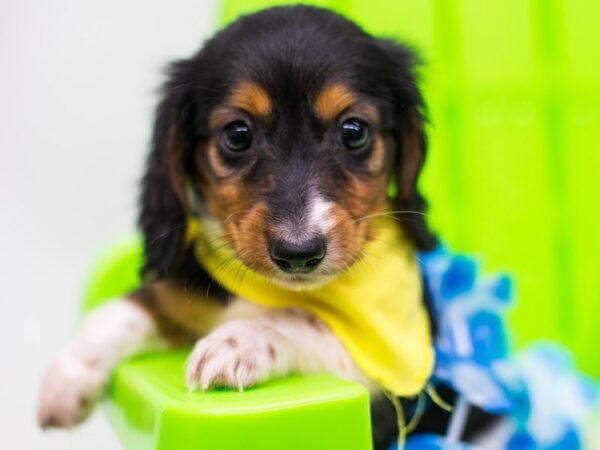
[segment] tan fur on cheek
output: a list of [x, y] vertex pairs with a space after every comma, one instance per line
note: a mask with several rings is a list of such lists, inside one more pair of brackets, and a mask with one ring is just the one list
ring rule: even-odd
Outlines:
[[214, 173], [217, 177], [223, 178], [229, 176], [233, 173], [233, 170], [225, 165], [219, 155], [219, 151], [216, 142], [212, 141], [208, 144], [207, 151], [206, 149], [209, 163]]
[[341, 206], [348, 211], [353, 218], [358, 219], [366, 215], [378, 211], [385, 203], [385, 188], [387, 181], [387, 175], [380, 175], [366, 180], [356, 177], [352, 177], [350, 182], [346, 188]]
[[335, 272], [343, 270], [350, 266], [360, 255], [361, 248], [364, 243], [365, 235], [364, 229], [366, 225], [360, 221], [356, 222], [350, 215], [347, 210], [339, 205], [335, 204], [330, 208], [330, 216], [334, 224], [332, 231], [329, 236], [326, 265], [327, 265], [327, 270]]
[[249, 208], [247, 191], [239, 177], [230, 176], [224, 179], [215, 179], [214, 177], [203, 175], [197, 187], [201, 190], [204, 203], [204, 207], [210, 216], [221, 221], [226, 225], [227, 219], [247, 211]]
[[244, 217], [239, 223], [236, 231], [234, 231], [236, 248], [241, 258], [249, 267], [261, 273], [273, 275], [275, 272], [270, 262], [269, 252], [266, 237], [266, 220], [268, 213], [267, 205], [263, 202], [255, 205]]
[[343, 270], [360, 256], [364, 243], [373, 238], [373, 233], [368, 216], [385, 211], [386, 205], [386, 189], [388, 181], [388, 176], [383, 174], [365, 181], [354, 176], [346, 187], [342, 202], [333, 205], [330, 211], [330, 215], [334, 224], [329, 237], [328, 252], [328, 270]]
[[367, 165], [370, 172], [375, 174], [381, 172], [385, 166], [386, 158], [386, 147], [384, 138], [380, 135], [376, 133], [373, 144], [373, 149], [368, 161]]
[[[204, 203], [203, 207], [210, 216], [220, 222], [224, 233], [214, 238], [221, 238], [230, 244], [231, 248], [235, 249], [241, 260], [252, 269], [267, 275], [274, 275], [274, 269], [271, 264], [266, 239], [266, 218], [269, 212], [265, 203], [256, 203], [256, 197], [257, 193], [272, 187], [272, 178], [267, 176], [261, 185], [247, 186], [241, 177], [232, 175], [219, 179], [203, 170], [203, 166], [198, 162], [200, 174], [198, 187], [202, 193]], [[209, 150], [209, 163], [213, 165], [216, 163], [210, 161], [210, 148]]]

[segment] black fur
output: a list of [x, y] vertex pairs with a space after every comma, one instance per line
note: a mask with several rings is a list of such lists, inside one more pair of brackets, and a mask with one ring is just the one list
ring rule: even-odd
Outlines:
[[142, 271], [145, 280], [161, 279], [172, 275], [181, 252], [187, 219], [187, 213], [183, 196], [183, 186], [178, 186], [177, 180], [173, 178], [174, 158], [178, 148], [191, 146], [190, 128], [189, 105], [193, 100], [190, 90], [178, 80], [188, 77], [187, 71], [177, 69], [185, 67], [183, 63], [173, 65], [169, 74], [169, 79], [163, 87], [164, 98], [157, 108], [154, 126], [152, 150], [148, 158], [146, 172], [142, 182], [141, 208], [138, 223], [143, 233], [145, 254], [145, 263]]
[[196, 61], [192, 59], [172, 64], [168, 74], [168, 79], [163, 88], [163, 99], [157, 107], [154, 127], [152, 148], [148, 158], [146, 172], [142, 182], [141, 206], [138, 224], [143, 233], [145, 258], [142, 270], [142, 278], [145, 283], [162, 279], [170, 279], [179, 283], [185, 291], [208, 293], [214, 298], [226, 301], [230, 295], [216, 283], [196, 261], [191, 248], [184, 244], [187, 219], [192, 212], [186, 198], [184, 179], [192, 174], [192, 163], [187, 158], [195, 144], [194, 123], [194, 111], [190, 106], [194, 101], [193, 78], [197, 71]]

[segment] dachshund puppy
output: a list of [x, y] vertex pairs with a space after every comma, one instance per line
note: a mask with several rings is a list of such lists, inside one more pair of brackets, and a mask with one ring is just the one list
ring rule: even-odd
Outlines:
[[[197, 218], [207, 238], [222, 241], [246, 267], [288, 290], [306, 290], [329, 283], [356, 261], [373, 235], [370, 217], [395, 211], [416, 212], [399, 222], [415, 250], [431, 250], [437, 243], [423, 219], [424, 200], [415, 187], [425, 154], [423, 102], [415, 81], [416, 56], [405, 46], [370, 36], [351, 22], [331, 12], [307, 6], [278, 7], [240, 18], [210, 39], [199, 52], [170, 66], [154, 125], [153, 143], [143, 181], [139, 224], [144, 236], [145, 256], [142, 287], [124, 299], [115, 301], [90, 314], [77, 334], [52, 363], [42, 383], [38, 422], [45, 427], [69, 427], [84, 419], [103, 392], [114, 367], [124, 359], [146, 351], [196, 343], [188, 362], [186, 383], [191, 389], [205, 389], [219, 385], [241, 389], [266, 379], [291, 373], [325, 372], [372, 386], [334, 334], [316, 317], [300, 309], [268, 309], [233, 296], [212, 279], [196, 259], [189, 242], [190, 218]], [[391, 440], [386, 436], [376, 445], [383, 446]]]

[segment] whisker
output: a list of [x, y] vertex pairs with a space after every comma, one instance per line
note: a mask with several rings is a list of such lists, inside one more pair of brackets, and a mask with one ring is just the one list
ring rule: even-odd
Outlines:
[[[227, 223], [231, 218], [239, 214], [247, 213], [248, 212], [252, 211], [252, 208], [248, 208], [250, 209], [241, 210], [231, 213], [223, 222], [223, 223]], [[258, 211], [255, 211], [255, 214], [262, 218], [266, 217], [264, 216], [262, 212]]]
[[429, 215], [426, 213], [421, 211], [401, 210], [391, 211], [379, 213], [372, 214], [368, 215], [355, 219], [352, 223], [356, 223], [370, 218], [385, 216], [389, 217], [396, 220], [401, 220], [393, 216], [393, 214], [412, 214], [424, 216]]
[[237, 211], [232, 213], [227, 216], [223, 222], [225, 224], [233, 217], [238, 214], [240, 214], [247, 211], [248, 210], [243, 210], [245, 211]]

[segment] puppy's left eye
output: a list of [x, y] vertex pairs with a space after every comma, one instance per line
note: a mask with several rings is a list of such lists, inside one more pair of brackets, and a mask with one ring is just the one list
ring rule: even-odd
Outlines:
[[351, 118], [342, 123], [340, 131], [340, 140], [343, 146], [350, 150], [358, 150], [366, 145], [370, 137], [370, 133], [368, 125], [359, 119], [355, 118]]
[[252, 133], [248, 124], [242, 121], [235, 121], [226, 126], [224, 130], [224, 143], [228, 149], [234, 152], [240, 152], [249, 148], [252, 142]]

